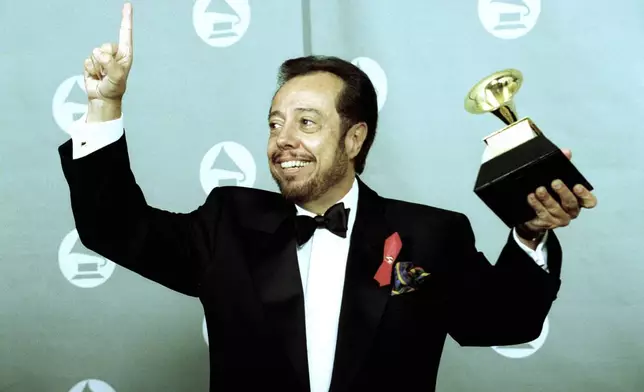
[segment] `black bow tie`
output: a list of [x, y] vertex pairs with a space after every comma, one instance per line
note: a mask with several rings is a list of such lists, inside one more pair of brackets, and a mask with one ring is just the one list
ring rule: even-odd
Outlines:
[[348, 215], [351, 209], [345, 209], [343, 203], [339, 203], [328, 209], [323, 216], [319, 215], [313, 218], [308, 216], [300, 215], [296, 217], [296, 232], [298, 245], [301, 245], [307, 242], [312, 236], [317, 227], [322, 227], [343, 238], [346, 238], [348, 223]]

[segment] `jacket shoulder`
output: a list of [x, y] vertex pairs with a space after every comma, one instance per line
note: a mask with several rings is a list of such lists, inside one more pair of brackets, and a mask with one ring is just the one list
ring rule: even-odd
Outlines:
[[221, 203], [232, 203], [240, 206], [249, 205], [255, 205], [267, 203], [272, 204], [277, 203], [282, 205], [285, 201], [281, 194], [276, 192], [256, 188], [237, 186], [223, 186], [213, 188], [208, 196], [208, 199], [216, 199]]
[[293, 204], [287, 201], [280, 193], [254, 188], [234, 186], [225, 186], [214, 188], [209, 194], [206, 204], [222, 211], [226, 211], [226, 215], [234, 219], [238, 219], [249, 224], [254, 221], [268, 220], [277, 224], [276, 217], [282, 217], [286, 216], [291, 212], [295, 211]]
[[462, 212], [456, 211], [425, 204], [389, 198], [384, 198], [388, 209], [397, 212], [408, 214], [417, 214], [423, 217], [432, 216], [437, 218], [448, 219], [461, 218], [465, 216]]
[[460, 230], [464, 229], [468, 230], [471, 225], [469, 219], [464, 213], [435, 206], [395, 199], [385, 198], [387, 213], [389, 219], [406, 225], [411, 224], [417, 227], [422, 226], [427, 227], [428, 230], [445, 229], [453, 229], [457, 228]]
[[277, 198], [282, 196], [276, 192], [256, 188], [239, 186], [227, 185], [213, 188], [212, 192], [216, 192], [223, 196], [235, 197], [236, 196], [242, 197], [257, 198], [261, 198], [270, 197]]

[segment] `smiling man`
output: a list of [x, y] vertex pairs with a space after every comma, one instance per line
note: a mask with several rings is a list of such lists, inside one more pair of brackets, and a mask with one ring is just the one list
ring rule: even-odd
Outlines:
[[[352, 65], [337, 59], [320, 57], [289, 60], [282, 65], [279, 78], [281, 87], [274, 96], [268, 120], [269, 124], [268, 154], [271, 173], [284, 197], [312, 212], [322, 214], [346, 194], [354, 184], [356, 171], [360, 172], [364, 169], [366, 156], [375, 136], [377, 118], [376, 97], [373, 87], [364, 73]], [[347, 79], [353, 79], [353, 84], [344, 84]]]
[[[376, 133], [378, 110], [375, 90], [366, 74], [350, 63], [333, 57], [304, 57], [286, 61], [280, 69], [279, 86], [269, 108], [267, 161], [280, 193], [240, 187], [221, 187], [213, 189], [202, 206], [190, 213], [173, 213], [149, 206], [131, 171], [122, 117], [122, 100], [133, 58], [131, 5], [125, 4], [119, 43], [102, 45], [85, 62], [85, 80], [89, 103], [88, 115], [75, 124], [71, 139], [59, 148], [63, 170], [70, 189], [72, 210], [82, 244], [120, 265], [180, 293], [200, 298], [208, 324], [212, 391], [248, 391], [271, 390], [302, 392], [395, 391], [403, 382], [405, 390], [433, 390], [443, 346], [448, 334], [463, 346], [513, 345], [537, 338], [560, 287], [561, 249], [553, 230], [577, 217], [582, 207], [595, 207], [596, 198], [584, 188], [572, 191], [554, 181], [526, 197], [538, 216], [511, 233], [494, 267], [476, 248], [471, 226], [464, 214], [381, 197], [359, 179]], [[557, 188], [561, 205], [546, 190]]]

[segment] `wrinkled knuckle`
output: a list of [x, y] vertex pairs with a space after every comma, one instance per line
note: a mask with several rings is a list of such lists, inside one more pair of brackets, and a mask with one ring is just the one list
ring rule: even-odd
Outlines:
[[555, 206], [551, 206], [547, 209], [548, 213], [554, 216], [555, 215], [560, 215], [564, 212], [562, 208], [560, 206], [556, 205]]

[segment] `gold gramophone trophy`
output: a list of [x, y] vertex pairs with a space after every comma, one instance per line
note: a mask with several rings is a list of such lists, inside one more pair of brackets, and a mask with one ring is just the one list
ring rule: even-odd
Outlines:
[[474, 191], [483, 202], [510, 228], [535, 218], [534, 211], [527, 201], [527, 196], [541, 186], [545, 186], [551, 195], [559, 201], [557, 194], [551, 188], [552, 181], [560, 179], [571, 189], [578, 183], [592, 191], [593, 187], [555, 144], [549, 141], [529, 117], [518, 119], [513, 99], [524, 81], [520, 70], [508, 69], [493, 74], [483, 79], [471, 89], [465, 99], [465, 108], [469, 113], [478, 114], [491, 112], [505, 123], [506, 127], [487, 136], [483, 139], [486, 145], [481, 166], [475, 184]]

